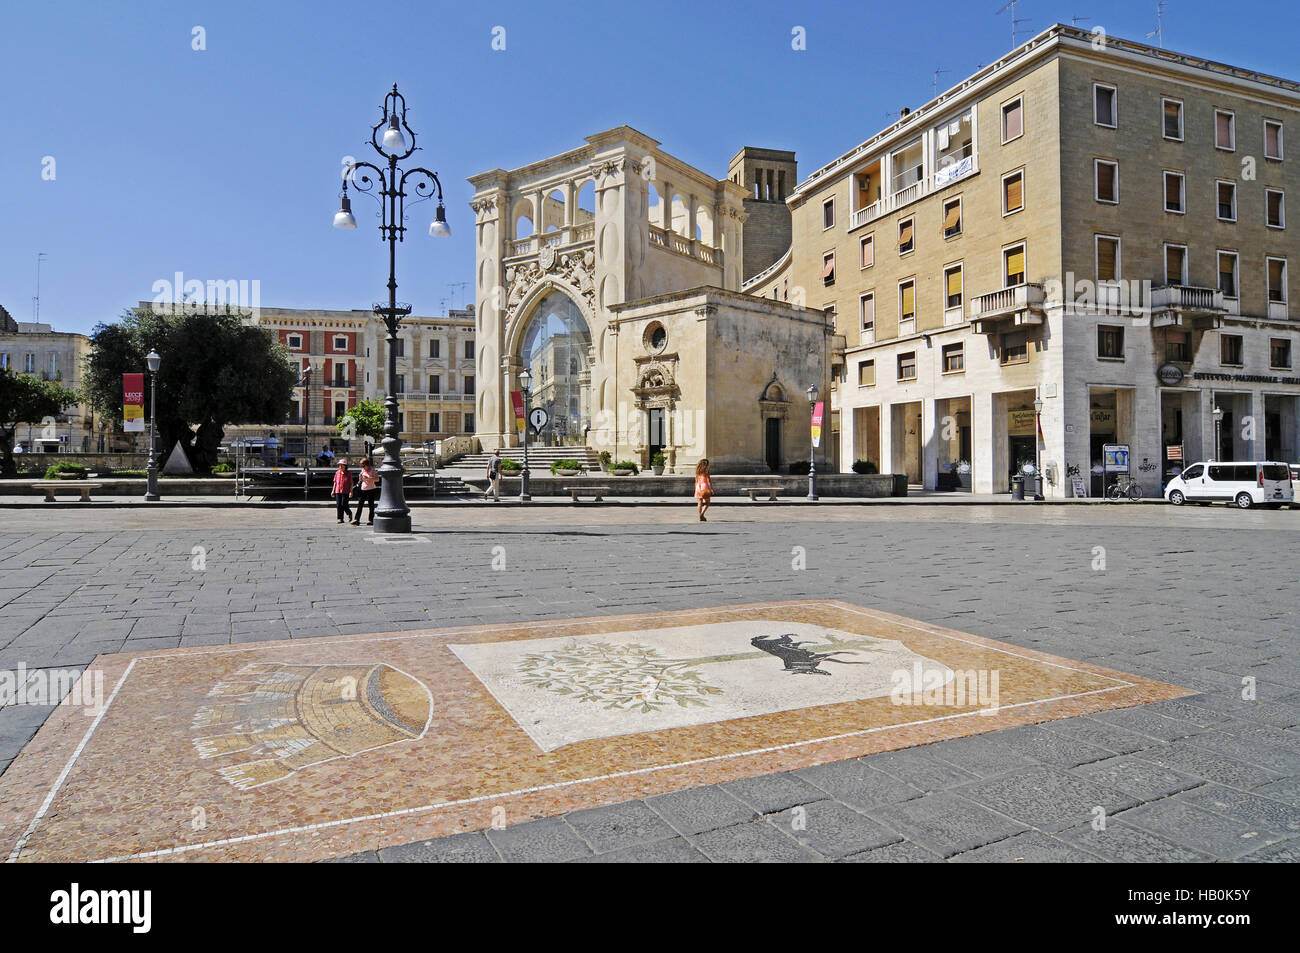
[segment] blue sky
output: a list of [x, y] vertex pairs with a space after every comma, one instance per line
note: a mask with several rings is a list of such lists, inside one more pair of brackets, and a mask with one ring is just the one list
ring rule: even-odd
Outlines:
[[[40, 320], [80, 332], [153, 295], [153, 283], [181, 271], [189, 279], [259, 281], [262, 306], [362, 309], [385, 296], [386, 257], [365, 198], [356, 201], [357, 231], [332, 230], [342, 156], [363, 156], [385, 91], [398, 82], [422, 150], [414, 156], [442, 178], [452, 239], [428, 238], [433, 203], [416, 206], [398, 260], [399, 296], [425, 315], [465, 303], [473, 266], [469, 176], [496, 167], [509, 168], [572, 148], [593, 132], [626, 123], [661, 141], [666, 150], [719, 177], [742, 144], [796, 150], [804, 176], [887, 124], [887, 113], [929, 100], [936, 67], [943, 89], [1011, 49], [1009, 16], [994, 14], [1002, 0], [878, 2], [586, 2], [423, 2], [397, 3], [94, 0], [5, 4], [0, 23], [0, 300], [18, 320], [32, 320], [37, 252], [43, 252]], [[1171, 0], [1165, 13], [1165, 47], [1292, 78], [1300, 77], [1300, 14], [1292, 4], [1243, 0], [1227, 5], [1206, 0]], [[1082, 16], [1116, 36], [1139, 40], [1155, 26], [1155, 0], [1021, 0], [1021, 41], [1056, 22]], [[793, 27], [806, 28], [807, 50], [791, 50]], [[490, 48], [496, 26], [505, 27], [505, 51]], [[195, 26], [204, 29], [206, 50], [191, 49]], [[41, 177], [53, 156], [55, 178]]]

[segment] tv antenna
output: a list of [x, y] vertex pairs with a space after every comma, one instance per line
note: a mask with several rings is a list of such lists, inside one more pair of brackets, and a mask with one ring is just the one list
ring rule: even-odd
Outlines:
[[451, 299], [454, 302], [459, 294], [461, 294], [463, 289], [467, 286], [468, 282], [464, 281], [448, 283], [447, 286], [450, 291]]
[[1090, 20], [1090, 17], [1080, 17], [1076, 16], [1071, 18], [1071, 24], [1076, 27], [1077, 27], [1082, 23]]
[[1002, 7], [996, 11], [995, 15], [1000, 15], [1005, 12], [1010, 11], [1012, 47], [1017, 46], [1018, 24], [1031, 22], [1028, 18], [1017, 18], [1015, 15], [1016, 6], [1022, 0], [1010, 0]]
[[933, 98], [937, 98], [938, 92], [938, 79], [941, 74], [950, 72], [950, 70], [940, 68], [936, 68], [933, 73], [932, 85], [933, 89]]
[[42, 261], [49, 257], [45, 252], [39, 252], [37, 256], [36, 267], [36, 293], [33, 299], [33, 322], [39, 322], [40, 286], [41, 265]]
[[1163, 29], [1162, 24], [1163, 10], [1167, 4], [1165, 0], [1160, 0], [1157, 4], [1157, 25], [1155, 30], [1146, 34], [1146, 38], [1156, 38], [1158, 47], [1163, 49]]

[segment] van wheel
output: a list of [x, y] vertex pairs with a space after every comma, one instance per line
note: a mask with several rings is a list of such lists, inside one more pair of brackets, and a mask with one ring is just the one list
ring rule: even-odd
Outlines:
[[1185, 502], [1185, 498], [1182, 492], [1175, 490], [1170, 493], [1169, 498], [1169, 502], [1177, 506], [1182, 506]]
[[1235, 502], [1238, 508], [1245, 509], [1250, 509], [1253, 505], [1253, 500], [1249, 493], [1242, 492], [1237, 495], [1235, 499]]

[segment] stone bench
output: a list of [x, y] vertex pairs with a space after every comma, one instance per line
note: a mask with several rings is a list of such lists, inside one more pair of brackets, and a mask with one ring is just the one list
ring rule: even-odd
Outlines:
[[593, 496], [595, 502], [601, 502], [603, 495], [610, 493], [610, 487], [606, 486], [566, 486], [564, 489], [568, 492], [571, 498], [571, 502], [578, 503], [581, 496]]
[[757, 498], [761, 495], [767, 495], [770, 501], [776, 501], [778, 492], [782, 489], [782, 485], [771, 485], [767, 486], [743, 487], [740, 491], [748, 494], [751, 502], [757, 501]]
[[43, 490], [45, 502], [56, 502], [54, 493], [61, 489], [74, 489], [80, 492], [80, 502], [91, 502], [91, 491], [102, 487], [102, 483], [88, 481], [60, 480], [53, 481], [39, 481], [31, 484], [32, 488]]

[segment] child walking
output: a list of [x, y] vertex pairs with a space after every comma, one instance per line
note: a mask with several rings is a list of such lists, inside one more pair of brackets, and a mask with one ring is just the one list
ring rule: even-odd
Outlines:
[[710, 504], [713, 491], [710, 474], [710, 465], [707, 458], [703, 458], [696, 464], [695, 475], [695, 485], [694, 496], [697, 502], [697, 510], [700, 521], [707, 521], [705, 514]]
[[361, 462], [358, 478], [360, 486], [360, 492], [355, 516], [352, 520], [352, 525], [359, 525], [363, 509], [368, 503], [369, 509], [368, 525], [373, 525], [377, 498], [379, 494], [378, 483], [379, 477], [369, 457], [364, 457]]
[[333, 494], [336, 501], [336, 513], [338, 523], [343, 524], [346, 516], [350, 520], [352, 516], [349, 500], [353, 482], [346, 458], [340, 458], [337, 463], [337, 467], [333, 482]]

